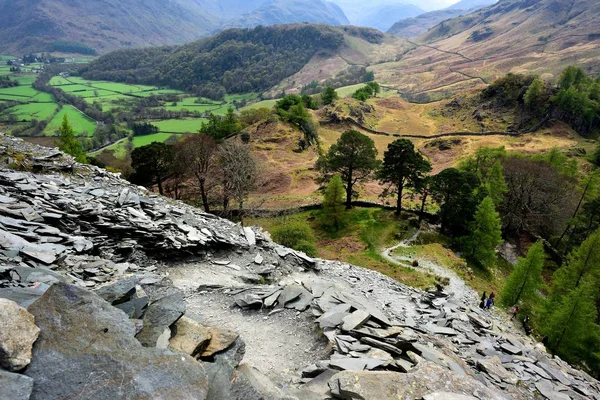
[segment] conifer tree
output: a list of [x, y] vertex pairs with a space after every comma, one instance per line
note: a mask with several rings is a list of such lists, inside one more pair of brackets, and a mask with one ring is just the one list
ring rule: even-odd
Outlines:
[[562, 296], [560, 300], [546, 319], [544, 326], [544, 332], [548, 339], [548, 346], [550, 350], [568, 359], [570, 354], [576, 353], [578, 348], [595, 331], [595, 323], [597, 316], [597, 312], [595, 304], [595, 294], [597, 290], [597, 286], [592, 281], [587, 281], [577, 288], [570, 291], [564, 296]]
[[58, 130], [60, 137], [58, 145], [59, 149], [64, 152], [75, 157], [76, 161], [83, 163], [87, 162], [86, 153], [82, 145], [75, 136], [74, 131], [68, 120], [66, 113], [61, 124]]
[[467, 240], [468, 257], [474, 262], [480, 266], [485, 267], [491, 267], [495, 266], [496, 255], [495, 250], [498, 245], [502, 243], [501, 228], [501, 220], [499, 214], [496, 212], [492, 198], [488, 196], [479, 205], [475, 213], [475, 219], [473, 223], [471, 233]]
[[502, 165], [500, 161], [496, 161], [493, 165], [489, 171], [487, 176], [486, 183], [487, 192], [492, 199], [495, 205], [497, 206], [501, 204], [504, 198], [504, 194], [508, 192], [508, 188], [503, 175]]
[[339, 174], [335, 174], [330, 181], [324, 193], [323, 206], [323, 225], [329, 227], [330, 227], [336, 231], [343, 225], [344, 213], [345, 209], [344, 204], [344, 200], [345, 192], [342, 180]]
[[504, 305], [509, 306], [517, 304], [521, 299], [531, 304], [535, 304], [536, 291], [542, 286], [543, 282], [541, 273], [544, 263], [545, 254], [542, 242], [538, 240], [529, 250], [526, 258], [520, 258], [517, 264], [508, 279], [502, 292], [502, 301]]

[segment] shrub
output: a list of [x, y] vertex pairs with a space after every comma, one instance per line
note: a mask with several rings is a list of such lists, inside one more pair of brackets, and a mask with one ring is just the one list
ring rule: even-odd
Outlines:
[[308, 256], [316, 256], [317, 251], [315, 244], [316, 240], [310, 227], [306, 222], [298, 221], [294, 221], [283, 224], [274, 229], [271, 233], [272, 238], [275, 242], [292, 249], [305, 252]]

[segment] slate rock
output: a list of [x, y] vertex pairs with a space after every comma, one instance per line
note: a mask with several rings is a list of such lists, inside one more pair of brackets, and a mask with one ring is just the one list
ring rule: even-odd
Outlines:
[[364, 323], [370, 318], [370, 314], [363, 310], [357, 310], [343, 318], [342, 330], [348, 332], [353, 330], [360, 326]]
[[33, 287], [16, 287], [0, 288], [0, 298], [5, 298], [14, 301], [22, 307], [26, 308], [33, 303], [42, 296], [45, 292], [50, 286], [46, 284], [40, 284]]
[[422, 400], [478, 400], [477, 398], [469, 395], [458, 394], [454, 393], [444, 392], [436, 392], [424, 396]]
[[208, 328], [193, 320], [184, 316], [183, 316], [174, 324], [169, 342], [169, 348], [194, 357], [201, 355], [208, 346], [212, 337], [209, 328]]
[[348, 304], [341, 304], [336, 306], [335, 306], [321, 316], [317, 320], [319, 324], [322, 329], [331, 328], [335, 328], [342, 323], [343, 319], [349, 312], [352, 307]]
[[447, 369], [425, 361], [409, 373], [362, 371], [343, 371], [333, 376], [329, 382], [330, 391], [333, 398], [347, 400], [371, 399], [384, 400], [411, 399], [420, 399], [429, 394], [441, 391], [450, 391], [455, 394], [470, 395], [480, 399], [497, 400], [502, 400], [506, 399], [498, 392], [485, 386], [473, 378], [455, 375]]
[[272, 382], [268, 378], [255, 368], [245, 363], [239, 366], [235, 371], [232, 379], [231, 400], [297, 400], [292, 397], [287, 396]]
[[285, 286], [283, 291], [278, 298], [278, 307], [281, 308], [285, 307], [287, 303], [297, 299], [299, 297], [306, 291], [302, 286], [295, 284]]
[[223, 400], [232, 398], [232, 378], [235, 370], [241, 362], [245, 353], [245, 343], [239, 338], [234, 344], [225, 351], [215, 354], [212, 361], [203, 364], [207, 373], [209, 381], [209, 388], [207, 396], [207, 400]]
[[547, 400], [570, 400], [570, 397], [568, 395], [561, 393], [550, 383], [544, 380], [541, 380], [535, 383], [536, 388]]
[[0, 369], [0, 398], [3, 400], [29, 400], [33, 389], [34, 382], [32, 378], [21, 374], [13, 373]]
[[36, 326], [34, 316], [16, 303], [7, 299], [0, 298], [0, 367], [4, 368], [10, 371], [19, 371], [23, 369], [30, 363], [32, 355], [32, 347], [39, 335], [40, 329]]
[[160, 336], [164, 333], [165, 329], [173, 324], [184, 314], [186, 307], [182, 294], [178, 292], [165, 296], [149, 305], [143, 317], [144, 326], [136, 337], [145, 347], [155, 347]]
[[137, 277], [129, 277], [110, 284], [99, 287], [95, 291], [98, 295], [108, 302], [114, 305], [126, 302], [135, 294], [138, 281]]
[[142, 318], [144, 311], [147, 306], [149, 302], [149, 298], [145, 296], [140, 298], [135, 298], [129, 301], [115, 305], [116, 308], [120, 309], [127, 314], [130, 318], [134, 319], [138, 319]]
[[211, 357], [218, 353], [226, 350], [234, 344], [239, 337], [239, 334], [233, 331], [225, 329], [221, 329], [213, 327], [208, 327], [208, 333], [210, 334], [211, 338], [210, 342], [206, 348], [200, 355], [201, 358]]
[[486, 359], [478, 359], [476, 362], [478, 369], [486, 373], [493, 379], [497, 382], [504, 382], [510, 384], [517, 384], [517, 378], [512, 374], [503, 366], [501, 361], [499, 357], [494, 356]]
[[519, 348], [514, 346], [507, 343], [504, 343], [500, 345], [500, 347], [505, 353], [513, 355], [522, 355], [523, 351]]
[[36, 400], [72, 398], [77, 399], [95, 400], [171, 398], [176, 399], [205, 399], [208, 388], [208, 381], [203, 366], [190, 357], [165, 350], [144, 347], [134, 338], [135, 326], [122, 311], [115, 308], [95, 294], [84, 289], [60, 283], [52, 286], [39, 300], [29, 307], [29, 311], [34, 315], [41, 332], [33, 350], [33, 359], [24, 374], [34, 379], [35, 383], [31, 399]]

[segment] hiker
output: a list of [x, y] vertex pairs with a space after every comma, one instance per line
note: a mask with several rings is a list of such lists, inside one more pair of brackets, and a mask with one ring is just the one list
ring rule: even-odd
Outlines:
[[523, 327], [527, 336], [531, 335], [532, 331], [530, 327], [529, 326], [529, 320], [530, 320], [529, 316], [525, 316], [522, 323], [523, 325]]
[[495, 293], [493, 292], [492, 291], [489, 297], [491, 299], [493, 300], [491, 301], [496, 301], [494, 300], [495, 298]]
[[493, 299], [490, 294], [490, 296], [487, 300], [486, 305], [486, 307], [489, 311], [490, 309], [493, 304]]
[[513, 319], [517, 318], [518, 312], [519, 314], [519, 309], [517, 305], [514, 306], [512, 311], [513, 315], [511, 319]]
[[484, 292], [481, 298], [481, 301], [479, 306], [481, 309], [485, 309], [486, 302], [487, 298], [487, 294], [488, 293]]

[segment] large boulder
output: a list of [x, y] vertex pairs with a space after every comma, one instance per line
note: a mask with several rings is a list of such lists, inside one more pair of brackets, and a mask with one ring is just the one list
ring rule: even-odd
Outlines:
[[27, 376], [21, 374], [13, 373], [0, 369], [0, 398], [3, 400], [29, 400], [33, 387], [33, 379]]
[[210, 329], [193, 320], [184, 316], [177, 321], [173, 327], [172, 334], [169, 343], [169, 348], [194, 357], [198, 356], [203, 353], [208, 346], [212, 338]]
[[156, 347], [167, 329], [179, 319], [185, 312], [186, 306], [182, 295], [179, 291], [161, 298], [148, 306], [143, 318], [144, 326], [137, 336], [137, 338], [144, 346], [151, 347]]
[[31, 399], [73, 399], [104, 400], [127, 399], [206, 399], [208, 380], [203, 364], [184, 354], [175, 354], [170, 351], [143, 347], [135, 338], [136, 328], [126, 314], [115, 308], [95, 294], [74, 286], [61, 283], [54, 285], [37, 301], [28, 308], [34, 316], [41, 332], [33, 350], [33, 360], [24, 373], [35, 381]]
[[347, 400], [369, 399], [386, 400], [409, 399], [420, 399], [425, 396], [434, 394], [438, 392], [445, 392], [457, 395], [474, 396], [478, 398], [493, 400], [502, 400], [506, 399], [501, 394], [486, 387], [480, 382], [468, 376], [456, 374], [445, 368], [431, 362], [421, 362], [417, 368], [408, 373], [357, 371], [343, 371], [333, 376], [329, 382], [330, 391], [333, 398]]
[[38, 337], [40, 330], [35, 324], [35, 318], [26, 310], [11, 300], [0, 298], [0, 367], [4, 368], [10, 371], [18, 371], [23, 369], [30, 363], [32, 355], [32, 346]]

